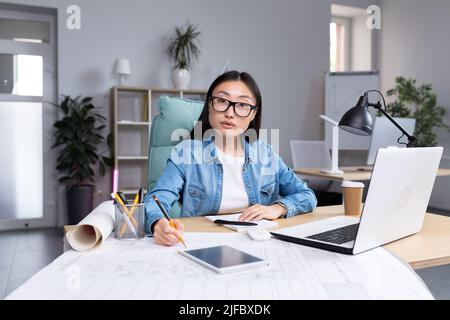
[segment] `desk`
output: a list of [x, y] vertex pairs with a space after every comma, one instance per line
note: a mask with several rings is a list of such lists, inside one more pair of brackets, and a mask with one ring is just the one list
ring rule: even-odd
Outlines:
[[[371, 179], [372, 169], [369, 167], [365, 167], [361, 166], [359, 167], [340, 167], [340, 169], [344, 171], [344, 174], [329, 174], [321, 172], [322, 169], [318, 168], [302, 168], [294, 169], [294, 173], [314, 177], [321, 178], [338, 181], [350, 180], [363, 181]], [[450, 169], [439, 168], [437, 176], [450, 176]]]
[[[353, 256], [349, 256], [298, 245], [273, 239], [266, 242], [254, 242], [244, 234], [240, 234], [214, 224], [202, 217], [182, 218], [187, 232], [184, 237], [193, 248], [226, 244], [267, 259], [270, 267], [247, 272], [224, 275], [219, 275], [177, 254], [181, 246], [167, 247], [155, 245], [153, 238], [145, 238], [138, 241], [119, 241], [112, 238], [106, 239], [100, 248], [87, 252], [68, 251], [35, 275], [10, 295], [6, 299], [181, 299], [244, 300], [253, 299], [262, 300], [285, 299], [431, 299], [432, 295], [413, 271], [403, 262], [393, 257], [387, 250], [375, 249]], [[445, 250], [449, 241], [450, 218], [428, 215], [423, 232], [416, 236], [396, 242], [397, 248], [386, 248], [416, 267], [448, 262], [450, 254]], [[313, 213], [279, 220], [280, 228], [342, 214], [342, 206], [317, 208]], [[436, 251], [430, 250], [431, 245]]]
[[[443, 216], [427, 213], [425, 219], [423, 227], [421, 232], [411, 236], [386, 245], [383, 247], [404, 261], [410, 264], [413, 269], [419, 269], [441, 265], [450, 264], [450, 217]], [[313, 213], [301, 215], [287, 219], [279, 219], [279, 228], [289, 227], [294, 225], [316, 221], [344, 214], [344, 209], [341, 204], [340, 206], [318, 207]], [[182, 221], [185, 226], [185, 231], [192, 232], [233, 232], [226, 228], [213, 224], [202, 217], [194, 217], [190, 218], [183, 218]]]

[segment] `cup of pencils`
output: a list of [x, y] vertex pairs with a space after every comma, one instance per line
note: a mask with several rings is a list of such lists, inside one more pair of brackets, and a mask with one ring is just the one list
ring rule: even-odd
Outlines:
[[124, 194], [119, 192], [111, 195], [114, 201], [115, 209], [114, 238], [120, 240], [135, 240], [143, 238], [145, 236], [144, 232], [145, 212], [145, 205], [142, 201], [142, 194], [139, 200], [139, 192], [132, 203], [128, 201]]

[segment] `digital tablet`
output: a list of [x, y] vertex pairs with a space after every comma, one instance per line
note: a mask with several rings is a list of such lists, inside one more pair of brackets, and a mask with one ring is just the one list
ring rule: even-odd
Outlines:
[[194, 261], [218, 273], [226, 273], [245, 270], [247, 269], [259, 267], [268, 266], [268, 262], [260, 258], [228, 246], [215, 246], [217, 247], [202, 248], [193, 250], [179, 251], [179, 253]]

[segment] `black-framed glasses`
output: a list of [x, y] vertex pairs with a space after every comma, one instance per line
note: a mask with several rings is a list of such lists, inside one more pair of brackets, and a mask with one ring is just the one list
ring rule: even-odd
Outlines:
[[257, 108], [258, 107], [242, 102], [234, 102], [224, 98], [220, 97], [215, 97], [213, 96], [208, 99], [211, 101], [211, 105], [214, 110], [218, 112], [225, 112], [232, 106], [235, 114], [240, 117], [248, 117], [250, 114], [252, 110], [256, 110]]

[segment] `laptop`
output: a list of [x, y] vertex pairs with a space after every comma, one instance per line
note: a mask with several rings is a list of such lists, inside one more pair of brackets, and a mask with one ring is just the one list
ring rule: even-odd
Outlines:
[[[376, 155], [379, 148], [385, 148], [389, 146], [406, 147], [398, 142], [399, 138], [402, 137], [402, 133], [398, 129], [397, 127], [393, 126], [391, 121], [385, 117], [376, 117], [374, 122], [373, 131], [371, 136], [370, 145], [366, 162], [368, 166], [373, 166], [375, 162]], [[394, 118], [395, 121], [408, 132], [411, 134], [415, 132], [416, 119], [412, 118]], [[406, 143], [406, 135], [399, 141]]]
[[273, 236], [279, 239], [299, 244], [346, 254], [357, 254], [416, 233], [421, 230], [443, 151], [443, 147], [421, 148], [401, 148], [391, 147], [379, 149], [376, 159], [361, 217], [341, 216], [281, 229], [271, 232]]

